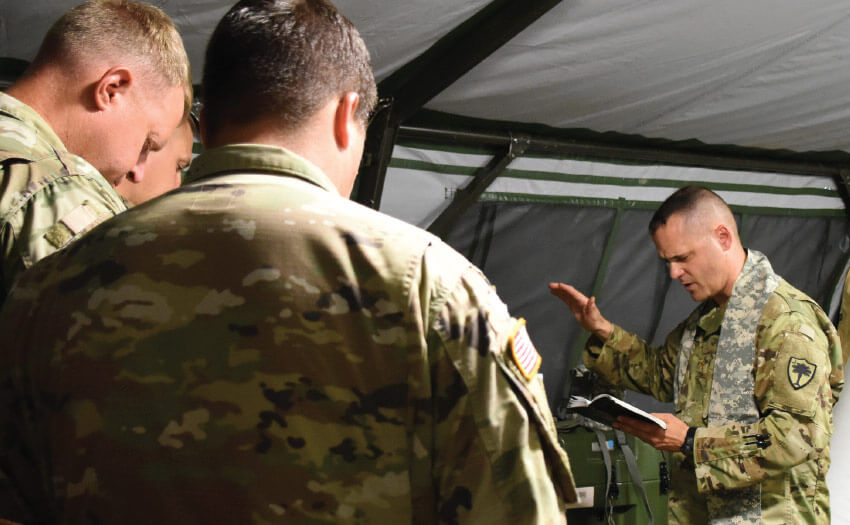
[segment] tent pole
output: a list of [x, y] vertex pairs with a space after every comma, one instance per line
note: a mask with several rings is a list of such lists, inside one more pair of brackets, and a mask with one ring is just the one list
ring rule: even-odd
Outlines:
[[356, 180], [356, 185], [352, 193], [352, 200], [374, 209], [379, 209], [387, 168], [391, 159], [392, 151], [395, 144], [399, 128], [398, 124], [392, 119], [394, 101], [391, 97], [379, 101], [374, 113], [369, 122], [361, 165]]
[[516, 0], [492, 0], [489, 4], [453, 29], [420, 55], [380, 82], [378, 90], [382, 97], [394, 99], [390, 108], [385, 113], [383, 123], [373, 122], [368, 130], [367, 143], [364, 149], [364, 160], [352, 198], [356, 201], [375, 209], [379, 209], [386, 171], [397, 135], [399, 125], [421, 109], [424, 105], [562, 1], [560, 0], [536, 0], [529, 2], [520, 2]]
[[480, 196], [507, 167], [513, 160], [523, 154], [528, 144], [528, 136], [511, 136], [506, 149], [502, 154], [494, 156], [488, 164], [479, 171], [465, 187], [457, 191], [452, 202], [429, 226], [428, 231], [440, 237], [444, 238], [458, 219]]
[[835, 177], [838, 183], [839, 193], [845, 205], [845, 209], [850, 219], [850, 169], [841, 168]]
[[521, 2], [514, 0], [493, 0], [469, 18], [462, 22], [420, 55], [400, 68], [379, 83], [379, 93], [394, 96], [397, 101], [398, 121], [404, 122], [431, 100], [561, 2], [561, 0], [536, 0], [529, 2]]
[[[740, 157], [724, 156], [678, 150], [670, 150], [611, 145], [584, 141], [557, 139], [539, 135], [530, 134], [527, 152], [550, 154], [604, 160], [637, 161], [682, 166], [694, 166], [707, 168], [839, 177], [842, 171], [846, 173], [850, 182], [850, 170], [841, 165], [821, 162], [807, 162], [802, 160], [782, 161], [754, 156]], [[449, 130], [402, 126], [399, 130], [398, 138], [433, 143], [472, 146], [489, 146], [505, 144], [510, 138], [510, 133]]]
[[[625, 199], [620, 198], [615, 209], [616, 211], [596, 273], [592, 290], [591, 297], [595, 297], [598, 303], [598, 296], [601, 291], [603, 285], [611, 255], [619, 233], [624, 213]], [[585, 343], [590, 333], [583, 329], [581, 335], [577, 339], [572, 353], [574, 360], [570, 368], [574, 368], [580, 364]]]

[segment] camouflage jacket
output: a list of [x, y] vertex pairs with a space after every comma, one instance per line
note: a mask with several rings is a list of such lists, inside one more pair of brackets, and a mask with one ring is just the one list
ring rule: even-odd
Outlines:
[[[0, 372], [13, 374], [8, 386], [16, 402], [0, 426], [5, 442], [19, 445], [9, 453], [12, 472], [51, 473], [23, 487], [21, 499], [49, 512], [51, 521], [76, 522], [87, 516], [112, 523], [563, 523], [565, 500], [576, 498], [568, 460], [560, 447], [537, 367], [541, 361], [521, 322], [513, 318], [480, 271], [434, 236], [338, 196], [327, 177], [305, 160], [277, 147], [238, 144], [207, 151], [194, 160], [184, 186], [164, 197], [135, 207], [100, 226], [70, 247], [35, 266], [20, 281], [7, 302], [0, 338], [7, 342]], [[31, 443], [38, 465], [27, 464], [25, 449]]]
[[64, 145], [45, 120], [31, 108], [5, 93], [0, 93], [0, 247], [3, 257], [0, 273], [0, 304], [19, 275], [37, 261], [63, 247], [105, 219], [127, 209], [123, 200], [95, 168], [81, 158], [66, 151]]
[[[697, 426], [694, 456], [686, 458], [679, 452], [672, 454], [672, 479], [668, 515], [671, 523], [707, 523], [705, 493], [760, 485], [763, 523], [829, 523], [829, 496], [825, 478], [830, 463], [829, 442], [832, 431], [832, 407], [843, 385], [843, 359], [835, 330], [817, 304], [782, 279], [764, 307], [754, 339], [755, 404], [760, 415], [755, 424], [734, 423], [721, 426], [706, 426], [716, 350], [725, 308], [710, 300], [703, 303], [668, 336], [663, 347], [651, 347], [638, 337], [616, 326], [606, 342], [591, 337], [584, 352], [584, 364], [600, 373], [607, 382], [651, 395], [662, 401], [674, 401], [674, 379], [683, 331], [696, 324], [694, 347], [690, 356], [678, 406], [683, 407], [675, 415], [691, 426]], [[750, 436], [770, 434], [769, 445], [763, 448]], [[806, 371], [795, 365], [808, 362]]]

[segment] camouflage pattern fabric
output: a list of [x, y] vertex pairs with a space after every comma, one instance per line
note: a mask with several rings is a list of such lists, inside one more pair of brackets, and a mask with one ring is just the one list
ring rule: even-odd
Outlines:
[[18, 276], [37, 261], [70, 243], [104, 220], [127, 209], [123, 200], [93, 166], [81, 158], [66, 151], [61, 141], [44, 119], [31, 108], [5, 93], [0, 93], [0, 247], [3, 257], [0, 273], [0, 304]]
[[0, 334], [6, 342], [0, 369], [13, 402], [0, 426], [17, 479], [25, 472], [42, 473], [20, 490], [31, 511], [51, 521], [119, 523], [565, 523], [564, 503], [576, 499], [569, 463], [559, 444], [540, 375], [517, 363], [512, 350], [521, 344], [531, 358], [537, 356], [519, 320], [513, 318], [480, 271], [434, 236], [338, 196], [326, 176], [307, 161], [280, 148], [240, 144], [207, 151], [194, 160], [186, 184], [177, 191], [134, 208], [105, 223], [68, 248], [40, 262], [21, 279], [6, 304]]
[[[753, 339], [764, 305], [778, 285], [780, 279], [775, 273], [764, 255], [754, 250], [749, 250], [744, 266], [736, 281], [724, 314], [713, 367], [713, 377], [708, 410], [704, 417], [710, 426], [720, 426], [732, 423], [752, 423], [758, 420], [759, 414], [753, 394], [755, 390], [752, 366], [754, 352]], [[761, 522], [760, 507], [760, 489], [757, 485], [733, 490], [725, 490], [706, 494], [707, 508], [711, 523], [727, 523], [732, 519], [742, 525], [755, 525]], [[674, 396], [677, 401], [684, 396], [678, 395], [686, 373], [696, 334], [696, 325], [690, 325], [683, 331]]]
[[[652, 347], [635, 335], [616, 326], [607, 341], [590, 338], [584, 356], [585, 365], [596, 371], [609, 383], [651, 395], [664, 402], [674, 401], [677, 366], [684, 330], [693, 330], [693, 348], [687, 361], [687, 369], [679, 388], [675, 415], [691, 426], [697, 426], [694, 456], [686, 458], [679, 452], [671, 454], [671, 490], [668, 503], [669, 523], [709, 523], [708, 494], [756, 486], [761, 494], [761, 523], [829, 523], [829, 497], [825, 476], [830, 464], [829, 441], [832, 431], [832, 407], [844, 384], [844, 361], [837, 333], [820, 307], [806, 295], [781, 279], [761, 311], [753, 339], [754, 402], [760, 416], [756, 422], [712, 425], [708, 419], [718, 342], [728, 304], [718, 305], [710, 300], [700, 304], [691, 315], [671, 332], [662, 346]], [[770, 435], [768, 446], [761, 448], [756, 436]]]

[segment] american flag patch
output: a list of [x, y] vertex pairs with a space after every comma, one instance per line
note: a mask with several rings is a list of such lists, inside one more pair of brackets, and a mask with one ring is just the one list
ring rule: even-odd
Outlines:
[[526, 321], [523, 319], [519, 319], [513, 334], [509, 338], [511, 354], [515, 363], [525, 378], [530, 381], [536, 374], [542, 362], [542, 359], [531, 341], [526, 328]]

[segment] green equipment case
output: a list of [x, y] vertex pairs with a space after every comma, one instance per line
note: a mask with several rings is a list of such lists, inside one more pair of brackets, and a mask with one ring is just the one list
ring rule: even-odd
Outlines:
[[[664, 454], [637, 438], [591, 422], [580, 423], [574, 420], [559, 422], [558, 436], [561, 444], [568, 454], [580, 498], [579, 503], [568, 507], [567, 517], [569, 525], [608, 523], [627, 525], [640, 525], [647, 524], [662, 525], [667, 523], [667, 493], [669, 489], [669, 476]], [[600, 442], [604, 443], [608, 453], [608, 462], [600, 446]], [[610, 486], [606, 502], [606, 490], [610, 475]]]

